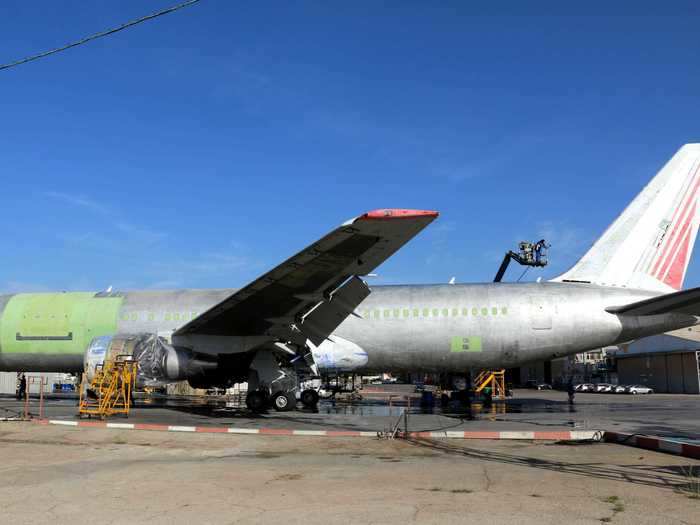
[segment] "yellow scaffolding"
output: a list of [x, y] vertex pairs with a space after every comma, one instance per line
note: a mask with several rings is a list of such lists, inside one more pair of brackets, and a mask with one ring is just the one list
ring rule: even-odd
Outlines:
[[128, 417], [131, 404], [132, 393], [135, 383], [137, 368], [137, 363], [133, 361], [130, 355], [120, 355], [113, 359], [106, 360], [103, 364], [96, 367], [93, 378], [88, 385], [87, 375], [83, 373], [80, 391], [79, 416], [96, 416], [101, 419], [117, 414], [123, 414]]
[[483, 391], [483, 389], [490, 385], [491, 387], [493, 398], [504, 399], [506, 398], [505, 378], [505, 369], [500, 369], [496, 370], [484, 370], [479, 373], [475, 379], [474, 383], [476, 392], [479, 393]]

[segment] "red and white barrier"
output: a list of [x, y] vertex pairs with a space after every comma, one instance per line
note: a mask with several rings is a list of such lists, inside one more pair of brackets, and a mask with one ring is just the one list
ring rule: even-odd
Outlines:
[[[35, 420], [41, 424], [58, 425], [76, 427], [99, 428], [127, 430], [143, 430], [177, 432], [211, 433], [254, 434], [274, 436], [307, 436], [330, 437], [377, 437], [378, 431], [317, 430], [305, 430], [262, 428], [247, 428], [225, 427], [166, 425], [132, 423], [112, 423], [96, 421], [72, 420]], [[602, 440], [603, 431], [590, 430], [592, 431], [557, 431], [543, 432], [521, 431], [486, 432], [452, 431], [410, 432], [409, 437], [445, 439], [450, 438], [464, 439], [539, 440]]]
[[604, 439], [606, 441], [651, 450], [665, 452], [691, 458], [700, 459], [700, 445], [685, 443], [669, 439], [631, 434], [627, 434], [614, 432], [604, 432]]

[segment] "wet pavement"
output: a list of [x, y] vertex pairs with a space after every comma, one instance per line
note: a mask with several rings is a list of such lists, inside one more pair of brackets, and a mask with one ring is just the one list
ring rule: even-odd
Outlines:
[[[392, 392], [393, 397], [390, 401], [387, 394], [367, 393], [360, 402], [321, 401], [317, 410], [302, 409], [285, 413], [271, 410], [263, 414], [253, 414], [236, 403], [218, 399], [204, 401], [200, 398], [183, 397], [140, 399], [127, 420], [132, 423], [197, 426], [230, 426], [242, 428], [277, 428], [307, 430], [341, 430], [382, 431], [392, 427], [405, 409], [409, 413], [408, 422], [410, 431], [511, 431], [601, 430], [663, 436], [691, 442], [700, 440], [700, 396], [659, 394], [645, 396], [581, 393], [576, 395], [575, 405], [569, 405], [565, 393], [556, 391], [515, 390], [513, 397], [504, 402], [495, 401], [489, 406], [479, 403], [463, 406], [455, 402], [446, 407], [421, 407], [418, 396], [409, 394], [410, 406], [405, 392]], [[52, 398], [45, 401], [44, 417], [52, 419], [76, 419], [76, 398]], [[0, 418], [21, 415], [24, 405], [11, 398], [0, 398]], [[39, 415], [38, 399], [31, 399], [31, 412], [35, 417]], [[118, 422], [125, 418], [115, 417], [110, 421]]]

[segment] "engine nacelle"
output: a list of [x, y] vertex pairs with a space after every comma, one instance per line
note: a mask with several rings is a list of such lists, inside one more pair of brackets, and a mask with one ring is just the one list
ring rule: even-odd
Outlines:
[[206, 359], [196, 355], [189, 349], [175, 347], [167, 343], [165, 339], [154, 334], [146, 333], [139, 334], [118, 334], [111, 336], [102, 336], [93, 338], [86, 351], [84, 361], [84, 370], [91, 381], [95, 374], [96, 367], [103, 364], [107, 359], [113, 359], [119, 356], [130, 356], [137, 364], [137, 376], [136, 383], [138, 387], [151, 386], [158, 386], [182, 380], [202, 377], [219, 366], [215, 358]]
[[326, 371], [341, 372], [352, 372], [366, 366], [368, 362], [368, 354], [360, 346], [353, 342], [333, 334], [332, 341], [329, 339], [324, 340], [321, 344], [312, 350], [313, 357], [315, 362], [319, 368]]

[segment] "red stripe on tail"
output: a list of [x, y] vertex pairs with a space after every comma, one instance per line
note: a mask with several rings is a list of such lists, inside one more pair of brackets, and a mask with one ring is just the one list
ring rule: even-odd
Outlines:
[[[663, 271], [656, 273], [663, 262], [668, 262], [668, 258], [673, 254], [673, 250], [671, 246], [677, 245], [677, 235], [679, 231], [679, 228], [684, 228], [690, 219], [692, 222], [693, 212], [686, 216], [686, 212], [691, 203], [694, 203], [697, 196], [697, 190], [700, 183], [700, 179], [693, 185], [690, 197], [685, 200], [678, 209], [682, 209], [682, 212], [679, 217], [674, 217], [674, 221], [678, 218], [679, 220], [673, 224], [673, 229], [656, 261], [656, 262], [651, 272], [652, 275], [657, 275], [659, 278], [663, 273]], [[680, 221], [684, 218], [683, 222]], [[682, 232], [680, 236], [682, 238]]]
[[692, 233], [688, 232], [678, 253], [672, 264], [668, 273], [664, 279], [665, 283], [671, 286], [675, 289], [680, 290], [682, 285], [689, 249], [689, 242], [691, 234]]

